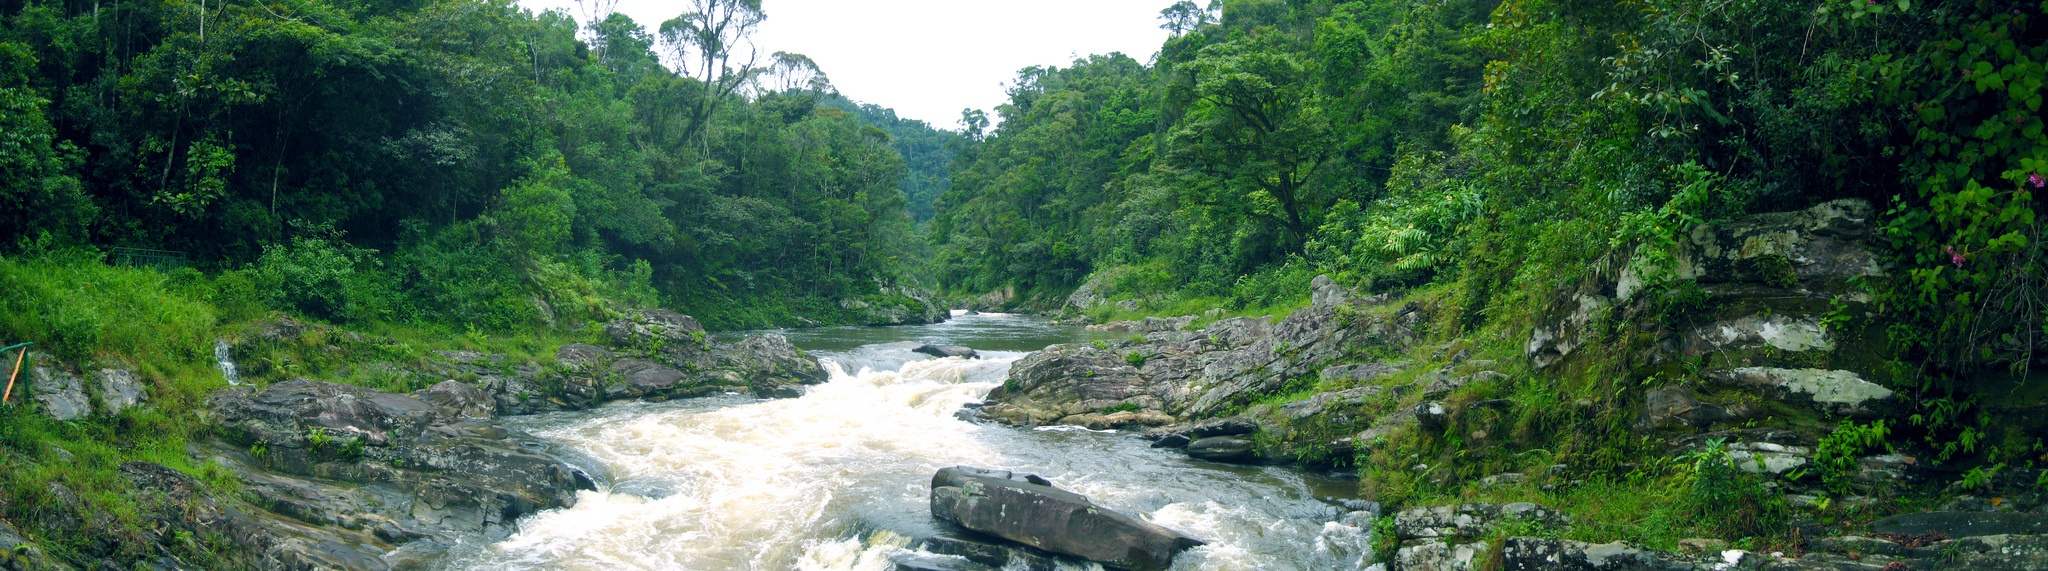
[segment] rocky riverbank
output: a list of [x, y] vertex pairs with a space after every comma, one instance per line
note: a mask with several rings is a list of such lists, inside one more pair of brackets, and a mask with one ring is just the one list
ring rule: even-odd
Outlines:
[[[1760, 215], [1692, 232], [1668, 280], [1652, 283], [1630, 268], [1559, 293], [1518, 340], [1477, 338], [1453, 317], [1442, 296], [1363, 295], [1322, 276], [1314, 280], [1311, 306], [1278, 319], [1226, 318], [1199, 330], [1182, 330], [1192, 318], [1152, 319], [1127, 325], [1137, 338], [1050, 347], [1019, 362], [979, 411], [987, 419], [1019, 426], [1060, 424], [1127, 429], [1201, 459], [1228, 462], [1289, 462], [1360, 470], [1366, 495], [1391, 499], [1381, 559], [1393, 569], [1463, 570], [1493, 564], [1510, 569], [1929, 569], [1945, 558], [1985, 569], [2048, 568], [2041, 529], [1987, 522], [2048, 521], [2042, 507], [2048, 473], [2015, 465], [1942, 462], [1941, 443], [1884, 442], [1884, 430], [1923, 421], [1928, 405], [1907, 400], [1905, 382], [1883, 360], [1886, 333], [1857, 282], [1885, 275], [1869, 245], [1874, 208], [1859, 201], [1835, 201], [1800, 211]], [[1680, 498], [1726, 493], [1727, 510], [1751, 510], [1748, 536], [1771, 537], [1770, 544], [1730, 550], [1728, 538], [1691, 538], [1660, 551], [1631, 544], [1573, 541], [1593, 537], [1651, 537], [1700, 524], [1645, 522], [1639, 514], [1602, 514], [1582, 489], [1652, 490], [1650, 480], [1681, 487]], [[2040, 398], [1988, 400], [1980, 438], [2011, 439], [2022, 450], [2048, 429]], [[1487, 497], [1526, 497], [1560, 503], [1449, 501]]]
[[[433, 560], [458, 539], [504, 537], [523, 515], [574, 504], [576, 491], [594, 488], [602, 467], [496, 423], [503, 416], [588, 408], [619, 400], [660, 400], [730, 393], [789, 398], [827, 377], [817, 361], [778, 336], [751, 336], [729, 341], [714, 340], [687, 315], [643, 309], [604, 326], [608, 345], [572, 344], [558, 348], [552, 363], [512, 362], [504, 355], [449, 351], [409, 366], [366, 362], [397, 385], [441, 378], [426, 389], [397, 394], [354, 385], [299, 378], [260, 387], [232, 387], [209, 394], [203, 408], [216, 436], [194, 444], [188, 453], [225, 469], [232, 494], [159, 464], [132, 461], [118, 468], [146, 519], [152, 538], [105, 537], [98, 557], [111, 562], [139, 560], [164, 568], [382, 569], [415, 567]], [[117, 368], [83, 374], [39, 359], [28, 386], [46, 414], [63, 419], [110, 414], [147, 402], [123, 380], [134, 376]], [[375, 343], [359, 334], [279, 319], [253, 327], [236, 346], [244, 351], [332, 338]], [[96, 511], [64, 489], [53, 489], [40, 529], [91, 535], [96, 522], [119, 515]], [[42, 553], [10, 527], [0, 526], [0, 545], [9, 551], [0, 568], [63, 569], [71, 567]], [[183, 560], [173, 553], [177, 542], [207, 541], [208, 552], [232, 554], [212, 563]], [[124, 553], [135, 545], [155, 545], [159, 554]]]

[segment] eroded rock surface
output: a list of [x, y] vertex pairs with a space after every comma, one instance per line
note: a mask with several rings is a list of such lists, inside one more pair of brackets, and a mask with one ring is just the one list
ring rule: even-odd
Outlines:
[[62, 421], [81, 418], [91, 413], [91, 404], [83, 383], [76, 374], [64, 370], [53, 365], [46, 356], [38, 354], [31, 357], [34, 363], [29, 372], [27, 390], [30, 396], [39, 406], [42, 412], [54, 419]]
[[219, 449], [219, 458], [242, 471], [246, 495], [259, 505], [304, 522], [367, 534], [394, 545], [427, 538], [448, 542], [467, 535], [503, 536], [518, 517], [541, 510], [573, 505], [576, 490], [595, 488], [589, 476], [560, 460], [530, 451], [516, 434], [498, 426], [465, 418], [464, 410], [475, 403], [474, 394], [440, 403], [353, 386], [298, 379], [261, 389], [237, 388], [215, 392], [208, 400], [209, 410], [233, 445]]
[[[1277, 390], [1291, 379], [1320, 376], [1352, 347], [1406, 343], [1421, 317], [1418, 305], [1387, 309], [1385, 296], [1361, 297], [1324, 276], [1313, 281], [1315, 303], [1276, 322], [1257, 318], [1222, 319], [1199, 331], [1153, 331], [1140, 342], [1055, 345], [1014, 363], [1006, 386], [991, 393], [985, 414], [1010, 424], [1035, 425], [1122, 405], [1157, 411], [1183, 419], [1201, 419], [1244, 404], [1257, 395]], [[1326, 374], [1364, 379], [1387, 373], [1381, 366], [1335, 369]]]
[[1745, 367], [1735, 369], [1710, 371], [1703, 374], [1704, 378], [1728, 385], [1754, 389], [1779, 399], [1806, 403], [1828, 413], [1855, 416], [1874, 416], [1888, 408], [1894, 402], [1894, 391], [1865, 380], [1855, 372], [1839, 370], [1771, 368], [1767, 367]]
[[1069, 554], [1116, 568], [1144, 571], [1167, 569], [1180, 551], [1204, 544], [1200, 540], [1149, 522], [1097, 506], [1083, 496], [1052, 487], [1050, 482], [1036, 476], [968, 467], [955, 467], [938, 470], [931, 483], [930, 505], [932, 514], [937, 519], [1055, 553]]

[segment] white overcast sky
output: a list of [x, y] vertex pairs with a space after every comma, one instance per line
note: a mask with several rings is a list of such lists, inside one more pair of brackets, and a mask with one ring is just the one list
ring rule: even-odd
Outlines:
[[[989, 111], [1006, 100], [1004, 86], [1014, 80], [1016, 70], [1033, 65], [1066, 67], [1078, 56], [1119, 52], [1148, 63], [1166, 37], [1157, 16], [1172, 0], [763, 0], [767, 18], [754, 39], [764, 52], [785, 51], [809, 55], [848, 98], [895, 109], [900, 116], [927, 121], [938, 128], [957, 129], [961, 110], [970, 107]], [[679, 0], [620, 0], [617, 9], [651, 31], [682, 12], [687, 4]], [[524, 6], [538, 11], [560, 7], [577, 16], [574, 0], [520, 0]]]

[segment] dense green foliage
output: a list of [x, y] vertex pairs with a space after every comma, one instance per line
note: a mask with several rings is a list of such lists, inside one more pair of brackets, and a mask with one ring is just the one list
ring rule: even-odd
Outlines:
[[1008, 285], [1059, 293], [1109, 269], [1130, 296], [1239, 298], [1236, 285], [1317, 271], [1377, 289], [1460, 283], [1468, 327], [1490, 311], [1504, 317], [1543, 307], [1554, 293], [1631, 266], [1653, 277], [1687, 227], [1751, 213], [1795, 209], [1838, 198], [1863, 198], [1884, 209], [1895, 278], [1873, 284], [1903, 366], [1930, 379], [1929, 391], [1984, 364], [2024, 367], [2039, 358], [2045, 310], [2036, 203], [2048, 161], [2039, 108], [2048, 49], [2041, 2], [1724, 2], [1488, 0], [1417, 3], [1368, 0], [1225, 0], [1203, 8], [1185, 1], [1161, 12], [1173, 36], [1150, 66], [1116, 54], [1021, 72], [995, 132], [969, 138], [933, 223], [934, 273], [951, 289], [980, 292]]
[[209, 271], [250, 267], [283, 307], [335, 321], [394, 320], [506, 329], [595, 316], [603, 299], [679, 307], [723, 328], [790, 321], [800, 313], [831, 321], [839, 299], [867, 295], [917, 269], [912, 216], [945, 184], [946, 133], [837, 96], [809, 58], [779, 53], [752, 67], [733, 49], [764, 15], [758, 2], [703, 2], [653, 31], [616, 13], [586, 28], [560, 13], [530, 13], [509, 2], [462, 0], [387, 3], [73, 2], [0, 2], [0, 247], [19, 251], [25, 242], [182, 250]]
[[[954, 288], [979, 291], [1002, 285], [1057, 289], [1072, 286], [1098, 268], [1129, 264], [1171, 269], [1158, 286], [1195, 295], [1229, 295], [1241, 276], [1283, 265], [1315, 243], [1319, 252], [1343, 247], [1322, 242], [1352, 229], [1321, 233], [1325, 220], [1360, 218], [1360, 206], [1399, 203], [1386, 195], [1421, 191], [1388, 180], [1417, 184], [1431, 165], [1413, 164], [1398, 178], [1397, 161], [1450, 151], [1452, 127], [1476, 118], [1483, 58], [1466, 38], [1486, 22], [1492, 2], [1407, 3], [1238, 1], [1213, 4], [1207, 12], [1186, 1], [1166, 11], [1174, 35], [1151, 66], [1117, 55], [1091, 57], [1066, 68], [1034, 68], [1021, 71], [997, 130], [960, 153], [954, 182], [930, 231], [936, 244], [935, 272]], [[1345, 266], [1373, 267], [1363, 259]]]
[[915, 222], [922, 224], [934, 216], [933, 205], [938, 196], [950, 186], [950, 169], [955, 146], [959, 144], [959, 133], [937, 129], [922, 121], [897, 117], [893, 110], [870, 104], [857, 103], [842, 96], [828, 96], [820, 99], [819, 104], [843, 110], [853, 114], [866, 124], [877, 126], [890, 135], [892, 147], [904, 158], [906, 172], [900, 185], [907, 202], [907, 208]]

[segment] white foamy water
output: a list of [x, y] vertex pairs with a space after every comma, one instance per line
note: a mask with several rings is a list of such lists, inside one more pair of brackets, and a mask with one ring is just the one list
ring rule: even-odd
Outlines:
[[528, 516], [511, 537], [490, 545], [458, 547], [444, 566], [450, 569], [879, 570], [893, 569], [891, 558], [906, 553], [912, 535], [937, 529], [928, 514], [928, 480], [938, 468], [962, 464], [1039, 473], [1106, 506], [1132, 513], [1212, 542], [1181, 555], [1175, 569], [1336, 569], [1356, 567], [1367, 545], [1363, 530], [1334, 522], [1336, 511], [1313, 498], [1312, 483], [1299, 474], [1276, 468], [1247, 468], [1197, 462], [1124, 434], [1029, 431], [960, 421], [953, 414], [997, 387], [1020, 352], [988, 352], [982, 360], [930, 359], [910, 354], [904, 343], [870, 345], [826, 355], [830, 380], [796, 399], [756, 400], [738, 397], [605, 407], [600, 410], [511, 419], [513, 425], [602, 463], [610, 475], [598, 491], [580, 493], [576, 506]]
[[224, 380], [231, 386], [240, 386], [241, 384], [236, 363], [232, 359], [230, 344], [225, 340], [218, 340], [213, 348], [218, 368], [222, 371]]

